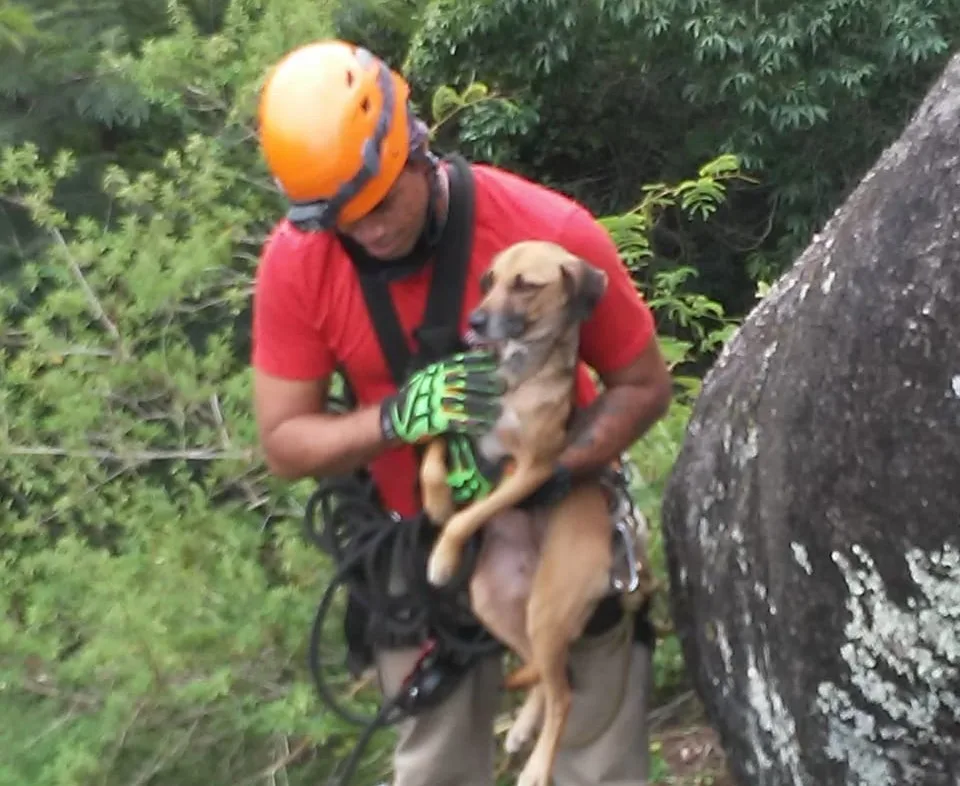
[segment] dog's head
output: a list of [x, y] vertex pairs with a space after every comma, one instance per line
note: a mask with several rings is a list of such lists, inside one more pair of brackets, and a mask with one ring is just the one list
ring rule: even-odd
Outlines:
[[532, 339], [565, 330], [590, 316], [606, 290], [607, 278], [604, 272], [572, 254], [559, 245], [545, 241], [523, 241], [509, 247], [494, 257], [490, 267], [481, 278], [482, 301], [469, 317], [470, 325], [480, 341], [486, 343]]

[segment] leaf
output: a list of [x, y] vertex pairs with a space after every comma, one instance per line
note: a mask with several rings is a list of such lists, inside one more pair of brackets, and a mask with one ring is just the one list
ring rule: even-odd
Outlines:
[[448, 117], [463, 106], [463, 101], [460, 96], [453, 88], [448, 85], [442, 85], [434, 91], [431, 103], [431, 114], [434, 121], [437, 124], [444, 122]]
[[734, 175], [738, 173], [740, 169], [740, 161], [738, 156], [733, 154], [724, 154], [701, 166], [698, 170], [698, 174], [700, 178], [719, 178]]
[[462, 94], [461, 100], [463, 104], [468, 104], [475, 103], [488, 97], [489, 95], [489, 89], [484, 83], [475, 81], [469, 84]]

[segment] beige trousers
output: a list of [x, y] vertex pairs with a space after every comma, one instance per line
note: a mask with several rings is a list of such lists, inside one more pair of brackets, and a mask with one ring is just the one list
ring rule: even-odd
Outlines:
[[[649, 766], [647, 711], [652, 682], [651, 652], [646, 646], [632, 642], [632, 618], [628, 616], [619, 625], [599, 636], [581, 639], [571, 647], [570, 662], [574, 690], [571, 710], [554, 770], [554, 786], [646, 786]], [[493, 786], [495, 749], [494, 721], [501, 708], [501, 657], [494, 656], [479, 662], [461, 681], [454, 693], [441, 705], [398, 723], [392, 786]], [[396, 650], [379, 654], [378, 661], [382, 691], [388, 696], [393, 696], [419, 656], [417, 650]]]

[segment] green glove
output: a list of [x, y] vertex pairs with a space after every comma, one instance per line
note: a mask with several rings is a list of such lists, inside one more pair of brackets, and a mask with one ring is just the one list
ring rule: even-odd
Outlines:
[[381, 427], [385, 437], [412, 444], [447, 433], [480, 433], [492, 427], [499, 416], [501, 408], [500, 397], [505, 391], [505, 383], [496, 373], [497, 364], [494, 355], [488, 351], [471, 351], [456, 354], [442, 361], [435, 362], [412, 374], [399, 391], [382, 402], [380, 411]]
[[475, 443], [469, 436], [456, 434], [447, 438], [447, 463], [448, 467], [447, 484], [451, 489], [454, 503], [459, 506], [472, 502], [487, 496], [502, 476], [503, 466], [490, 463], [476, 450]]

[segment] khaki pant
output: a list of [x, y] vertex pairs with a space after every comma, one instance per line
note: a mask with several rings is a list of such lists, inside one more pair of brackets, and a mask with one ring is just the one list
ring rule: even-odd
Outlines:
[[[647, 720], [648, 699], [652, 685], [651, 651], [645, 646], [632, 641], [632, 619], [626, 616], [622, 623], [600, 636], [581, 639], [571, 648], [570, 661], [574, 690], [571, 710], [554, 770], [554, 786], [643, 786], [647, 783], [649, 747]], [[398, 724], [394, 764], [393, 786], [494, 786], [494, 720], [501, 707], [501, 658], [494, 656], [479, 662], [444, 703]], [[398, 650], [381, 653], [378, 658], [382, 691], [389, 696], [395, 693], [419, 656], [416, 650]]]

